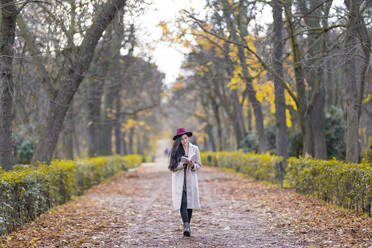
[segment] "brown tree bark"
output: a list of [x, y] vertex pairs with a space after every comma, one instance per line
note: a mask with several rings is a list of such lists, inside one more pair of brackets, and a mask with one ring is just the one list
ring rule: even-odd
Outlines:
[[108, 64], [112, 65], [106, 70], [111, 74], [118, 74], [118, 76], [113, 78], [106, 83], [104, 98], [104, 109], [102, 117], [102, 142], [101, 153], [104, 155], [112, 155], [112, 132], [116, 121], [114, 111], [115, 107], [114, 106], [115, 99], [119, 97], [120, 85], [121, 81], [120, 78], [120, 74], [112, 72], [115, 68], [113, 61], [118, 61], [119, 56], [122, 43], [123, 35], [124, 31], [121, 16], [119, 11], [119, 15], [116, 16], [117, 21], [114, 22], [110, 30], [112, 39], [111, 38], [109, 53], [106, 55], [111, 63]]
[[73, 140], [74, 128], [74, 113], [73, 102], [70, 106], [69, 110], [67, 112], [64, 123], [64, 129], [60, 138], [64, 139], [62, 141], [64, 153], [64, 158], [71, 160], [75, 159], [74, 158], [74, 144]]
[[127, 139], [127, 132], [123, 132], [122, 135], [122, 154], [126, 155], [129, 154], [128, 147], [128, 143], [126, 139]]
[[101, 154], [104, 155], [112, 155], [112, 141], [113, 115], [114, 91], [115, 91], [114, 87], [115, 81], [111, 79], [111, 80], [106, 81], [105, 85], [104, 104], [104, 109], [102, 113], [102, 129], [101, 150]]
[[87, 105], [88, 137], [88, 156], [91, 157], [95, 156], [100, 155], [100, 148], [99, 144], [100, 144], [101, 125], [100, 121], [101, 111], [100, 104], [101, 106], [101, 98], [103, 94], [103, 90], [104, 84], [102, 81], [92, 80], [88, 82], [87, 97]]
[[218, 149], [216, 150], [220, 151], [224, 150], [224, 140], [223, 136], [221, 119], [220, 115], [219, 104], [218, 105], [214, 96], [210, 96], [211, 106], [212, 104], [213, 115], [217, 125], [217, 131]]
[[[122, 147], [122, 143], [121, 124], [121, 112], [120, 114], [121, 108], [121, 101], [120, 97], [117, 97], [115, 99], [115, 120], [114, 124], [115, 140], [115, 153], [118, 154], [123, 154]], [[119, 94], [117, 95], [119, 96]]]
[[[371, 42], [367, 32], [366, 26], [361, 15], [361, 6], [364, 1], [362, 0], [345, 0], [345, 4], [349, 10], [348, 15], [348, 20], [345, 41], [345, 84], [346, 88], [345, 97], [347, 121], [346, 148], [346, 161], [351, 162], [359, 162], [361, 152], [359, 146], [359, 133], [358, 135], [360, 117], [362, 101], [369, 63], [371, 50]], [[359, 54], [359, 47], [363, 52], [363, 63], [361, 68], [357, 68], [356, 64]]]
[[[207, 146], [210, 151], [211, 149], [214, 153], [216, 150], [216, 146], [215, 137], [213, 133], [213, 126], [210, 120], [209, 105], [208, 100], [208, 93], [202, 89], [198, 92], [200, 93], [199, 98], [201, 101], [202, 109], [204, 110], [205, 116], [202, 117], [204, 118], [200, 118], [202, 123], [206, 123], [205, 127], [204, 128], [204, 132], [207, 133], [208, 137], [208, 139], [204, 139], [204, 143], [206, 147]], [[208, 147], [207, 145], [208, 143]]]
[[74, 59], [73, 64], [66, 76], [66, 81], [60, 82], [61, 88], [56, 92], [51, 101], [47, 119], [46, 126], [42, 133], [41, 138], [33, 158], [33, 162], [38, 161], [43, 161], [50, 162], [57, 143], [58, 137], [61, 131], [63, 121], [71, 101], [86, 73], [93, 57], [95, 48], [104, 31], [113, 19], [118, 10], [124, 7], [126, 0], [112, 0], [103, 5], [99, 13], [86, 33], [83, 41]]
[[90, 67], [89, 72], [91, 79], [87, 80], [87, 96], [86, 94], [87, 110], [88, 134], [88, 156], [91, 157], [101, 155], [100, 146], [102, 138], [101, 135], [102, 135], [101, 110], [101, 100], [104, 93], [104, 89], [105, 83], [104, 78], [106, 77], [110, 63], [109, 56], [106, 56], [110, 50], [111, 35], [106, 35], [102, 41], [102, 47], [95, 55]]
[[[332, 2], [331, 0], [326, 3], [320, 0], [309, 1], [305, 0], [298, 0], [299, 9], [301, 10], [304, 21], [308, 27], [309, 31], [306, 39], [308, 54], [308, 58], [306, 65], [306, 78], [310, 87], [308, 104], [306, 113], [309, 117], [310, 123], [306, 125], [307, 131], [310, 135], [307, 135], [307, 148], [304, 152], [311, 155], [316, 158], [323, 159], [327, 159], [327, 153], [325, 123], [325, 113], [324, 109], [325, 105], [325, 90], [323, 78], [324, 69], [323, 65], [324, 58], [326, 54], [325, 50], [326, 46], [325, 42], [326, 40], [324, 30], [328, 28], [328, 15]], [[322, 22], [323, 27], [320, 26]]]
[[134, 150], [133, 147], [134, 149], [134, 130], [135, 132], [134, 128], [130, 128], [129, 130], [128, 137], [128, 143], [127, 150], [128, 154], [133, 154]]
[[1, 5], [0, 34], [0, 166], [9, 171], [12, 167], [12, 162], [13, 158], [12, 153], [12, 121], [13, 117], [12, 110], [12, 97], [14, 85], [13, 82], [13, 53], [14, 55], [13, 47], [15, 39], [15, 34], [17, 10], [13, 0], [0, 0]]
[[[240, 63], [242, 67], [243, 75], [246, 85], [249, 100], [254, 110], [256, 129], [258, 135], [259, 141], [259, 153], [265, 153], [267, 149], [266, 140], [264, 132], [263, 116], [262, 112], [261, 103], [257, 100], [255, 91], [253, 88], [251, 77], [248, 70], [244, 48], [244, 47], [238, 45], [238, 55]], [[241, 44], [245, 44], [246, 28], [244, 25], [244, 8], [239, 8], [239, 13], [237, 18], [240, 25], [236, 25], [232, 19], [233, 13], [229, 4], [226, 0], [223, 0], [222, 3], [224, 16], [226, 20], [229, 27], [230, 33], [231, 38], [236, 42]], [[244, 130], [243, 139], [245, 135], [245, 128], [243, 125], [243, 129], [239, 130]], [[239, 30], [240, 36], [238, 33], [237, 29]]]
[[[277, 155], [286, 158], [288, 157], [288, 138], [286, 120], [286, 112], [285, 101], [284, 88], [281, 82], [279, 82], [278, 78], [274, 76], [275, 98], [275, 106], [276, 128], [276, 145]], [[282, 63], [283, 49], [284, 42], [282, 32], [283, 32], [284, 24], [282, 16], [283, 12], [283, 9], [279, 0], [274, 0], [272, 4], [273, 14], [273, 36], [272, 40], [273, 46], [273, 59], [272, 57], [273, 68], [279, 76], [283, 77], [283, 67]]]
[[296, 30], [293, 19], [292, 8], [292, 0], [284, 0], [283, 3], [285, 20], [285, 24], [289, 38], [290, 45], [291, 49], [291, 53], [293, 57], [293, 63], [295, 78], [295, 82], [297, 93], [297, 107], [298, 119], [303, 139], [303, 156], [305, 156], [308, 151], [311, 151], [312, 144], [311, 143], [311, 133], [309, 133], [310, 128], [309, 126], [311, 122], [307, 113], [307, 101], [305, 87], [304, 75], [304, 71], [302, 62], [302, 58], [298, 41], [296, 35]]

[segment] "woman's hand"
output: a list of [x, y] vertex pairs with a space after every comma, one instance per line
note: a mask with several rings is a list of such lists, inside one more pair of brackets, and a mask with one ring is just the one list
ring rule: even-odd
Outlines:
[[190, 168], [194, 169], [194, 162], [193, 161], [189, 161], [189, 163], [188, 164], [192, 167]]

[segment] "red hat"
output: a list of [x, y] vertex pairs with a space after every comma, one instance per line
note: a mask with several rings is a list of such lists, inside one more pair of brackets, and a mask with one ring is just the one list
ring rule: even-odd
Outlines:
[[187, 131], [185, 128], [177, 128], [176, 134], [173, 138], [174, 141], [178, 136], [185, 134], [189, 137], [193, 136], [192, 135], [192, 132]]

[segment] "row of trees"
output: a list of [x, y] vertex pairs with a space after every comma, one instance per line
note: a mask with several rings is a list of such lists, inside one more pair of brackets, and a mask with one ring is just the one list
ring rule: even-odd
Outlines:
[[[2, 72], [0, 80], [0, 165], [5, 169], [10, 170], [15, 162], [48, 161], [55, 157], [72, 158], [77, 155], [81, 156], [108, 155], [114, 153], [144, 152], [148, 147], [149, 135], [135, 130], [151, 128], [149, 123], [155, 123], [156, 119], [149, 110], [159, 105], [161, 93], [163, 89], [162, 81], [164, 76], [149, 59], [134, 57], [133, 51], [137, 45], [132, 17], [141, 12], [142, 1], [111, 0], [77, 1], [72, 0], [47, 2], [39, 1], [23, 1], [3, 0], [1, 4], [1, 49], [0, 67]], [[24, 152], [25, 143], [29, 145], [29, 153]]]
[[[172, 95], [172, 102], [181, 95], [187, 95], [188, 108], [183, 110], [200, 121], [196, 126], [201, 132], [206, 144], [214, 150], [233, 149], [251, 142], [252, 132], [258, 137], [258, 152], [265, 152], [275, 147], [277, 155], [287, 157], [290, 145], [292, 151], [300, 147], [299, 153], [322, 159], [335, 155], [330, 151], [345, 140], [346, 146], [345, 155], [341, 149], [339, 157], [352, 162], [359, 162], [361, 152], [361, 136], [372, 136], [371, 96], [372, 82], [370, 62], [371, 50], [371, 21], [372, 5], [370, 1], [356, 0], [345, 0], [344, 6], [336, 6], [332, 0], [282, 0], [260, 1], [224, 0], [206, 0], [206, 7], [211, 14], [201, 20], [194, 13], [186, 11], [178, 30], [170, 30], [166, 23], [162, 23], [164, 39], [181, 44], [191, 49], [184, 66], [187, 75], [180, 78], [173, 88], [177, 90]], [[256, 17], [260, 10], [268, 4], [272, 10], [272, 24], [266, 27], [256, 21]], [[340, 115], [339, 125], [345, 119], [345, 136], [339, 131], [340, 137], [334, 138], [336, 128], [331, 124], [335, 115]], [[368, 145], [368, 139], [365, 139], [364, 145]], [[194, 107], [188, 103], [194, 102]], [[345, 114], [338, 114], [341, 110]], [[229, 139], [233, 135], [234, 140]]]

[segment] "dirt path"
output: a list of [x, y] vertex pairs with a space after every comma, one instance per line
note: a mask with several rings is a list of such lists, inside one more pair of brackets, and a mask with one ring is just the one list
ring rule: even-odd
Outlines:
[[171, 174], [166, 169], [166, 161], [162, 160], [155, 163], [146, 163], [137, 170], [121, 174], [110, 181], [92, 188], [82, 196], [67, 204], [57, 207], [41, 216], [34, 222], [1, 240], [4, 247], [312, 247], [367, 247], [372, 236], [370, 220], [345, 211], [329, 207], [314, 198], [300, 195], [288, 190], [281, 190], [235, 174], [212, 168], [203, 167], [199, 173], [199, 185], [202, 208], [194, 211], [191, 225], [192, 237], [183, 238], [179, 211], [171, 209]]

